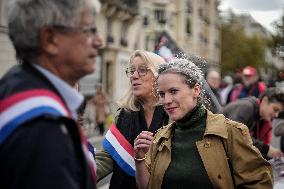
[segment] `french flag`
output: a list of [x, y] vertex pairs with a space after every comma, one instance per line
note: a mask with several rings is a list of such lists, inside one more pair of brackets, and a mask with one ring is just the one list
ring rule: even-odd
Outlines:
[[70, 117], [71, 115], [60, 98], [54, 93], [48, 90], [44, 89], [35, 89], [17, 93], [2, 100], [0, 100], [0, 144], [2, 144], [9, 135], [17, 128], [22, 124], [32, 119], [41, 115], [47, 114], [51, 115], [58, 116]]
[[123, 170], [129, 175], [131, 176], [135, 176], [135, 162], [133, 156], [134, 158], [134, 150], [132, 146], [120, 132], [117, 128], [115, 124], [112, 124], [112, 125], [106, 134], [104, 139], [103, 142], [103, 147], [112, 157], [115, 161], [120, 167]]

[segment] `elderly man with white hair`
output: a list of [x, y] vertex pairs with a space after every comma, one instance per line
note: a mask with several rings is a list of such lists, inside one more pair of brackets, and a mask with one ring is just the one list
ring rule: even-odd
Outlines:
[[94, 166], [94, 161], [89, 155], [84, 137], [76, 123], [78, 109], [84, 98], [73, 88], [80, 78], [94, 71], [95, 59], [102, 42], [97, 32], [94, 20], [94, 15], [98, 10], [98, 2], [93, 0], [10, 0], [8, 8], [8, 18], [9, 36], [15, 48], [19, 65], [14, 66], [0, 81], [0, 184], [0, 188], [11, 189], [91, 189], [96, 188], [96, 178]]
[[[217, 70], [213, 69], [210, 69], [207, 71], [206, 80], [210, 88], [208, 92], [212, 94], [210, 95], [207, 94], [207, 98], [211, 101], [208, 105], [206, 105], [208, 109], [214, 113], [217, 113], [220, 109], [219, 107], [221, 103], [220, 90], [221, 78], [220, 74]], [[213, 99], [211, 98], [215, 98], [215, 100]], [[218, 105], [215, 104], [218, 103]]]

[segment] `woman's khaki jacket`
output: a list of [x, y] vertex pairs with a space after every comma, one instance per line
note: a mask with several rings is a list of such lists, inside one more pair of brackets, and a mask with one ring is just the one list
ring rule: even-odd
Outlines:
[[[273, 179], [271, 167], [267, 161], [263, 159], [259, 151], [252, 145], [252, 141], [246, 126], [240, 123], [232, 121], [219, 114], [214, 114], [207, 110], [207, 124], [203, 139], [203, 140], [196, 142], [196, 145], [210, 180], [214, 188], [225, 189], [241, 188], [268, 189], [273, 189]], [[169, 124], [158, 131], [153, 140], [153, 142], [147, 154], [146, 164], [150, 173], [150, 179], [148, 185], [148, 189], [157, 189], [161, 188], [164, 175], [171, 161], [171, 149], [173, 124]]]

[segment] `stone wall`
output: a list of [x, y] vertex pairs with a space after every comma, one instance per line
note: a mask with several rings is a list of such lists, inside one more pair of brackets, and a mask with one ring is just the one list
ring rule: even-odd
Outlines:
[[2, 27], [0, 31], [0, 77], [2, 77], [8, 70], [10, 68], [14, 65], [16, 64], [15, 52], [11, 42], [8, 36], [7, 37], [7, 33], [3, 27]]

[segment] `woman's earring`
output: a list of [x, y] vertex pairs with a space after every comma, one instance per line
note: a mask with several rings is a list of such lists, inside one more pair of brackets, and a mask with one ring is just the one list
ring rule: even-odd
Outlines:
[[151, 90], [152, 95], [156, 98], [158, 97], [157, 90], [157, 84], [155, 80], [152, 85], [152, 92]]

